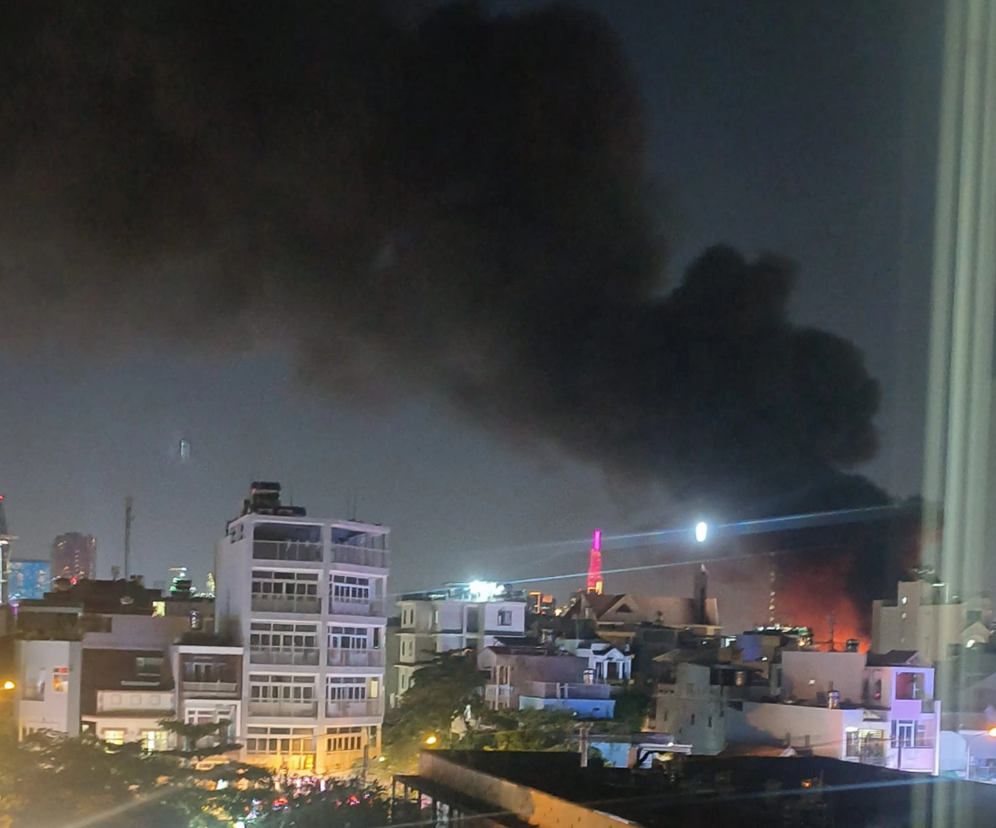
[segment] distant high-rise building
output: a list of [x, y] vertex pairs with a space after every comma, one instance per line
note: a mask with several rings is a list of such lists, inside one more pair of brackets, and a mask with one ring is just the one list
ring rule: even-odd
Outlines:
[[9, 533], [2, 495], [0, 495], [0, 602], [8, 604], [10, 593], [10, 557], [11, 551], [10, 542], [12, 538]]
[[58, 535], [53, 542], [51, 553], [51, 575], [52, 579], [64, 577], [76, 581], [84, 578], [92, 580], [96, 578], [96, 562], [97, 548], [96, 539], [92, 536], [74, 532]]
[[11, 573], [9, 590], [11, 600], [16, 601], [28, 599], [40, 600], [51, 587], [50, 563], [46, 561], [30, 560], [12, 560], [10, 566]]
[[601, 530], [595, 529], [593, 536], [593, 544], [590, 551], [587, 581], [587, 592], [601, 595], [603, 589], [603, 584], [601, 566]]

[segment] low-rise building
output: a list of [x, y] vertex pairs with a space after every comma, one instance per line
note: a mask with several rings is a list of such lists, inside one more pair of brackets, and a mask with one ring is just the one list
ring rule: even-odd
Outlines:
[[536, 646], [490, 646], [478, 653], [478, 666], [487, 676], [485, 686], [485, 703], [489, 709], [547, 709], [570, 710], [583, 718], [613, 718], [616, 703], [611, 697], [612, 686], [602, 680], [597, 680], [585, 657]]
[[874, 764], [905, 771], [937, 774], [941, 703], [934, 698], [934, 670], [914, 653], [906, 651], [882, 655], [853, 653], [787, 652], [782, 655], [782, 698], [781, 702], [731, 701], [726, 708], [726, 737], [730, 741], [779, 745], [847, 761]]
[[415, 673], [441, 653], [466, 650], [479, 651], [500, 641], [520, 639], [525, 635], [526, 600], [522, 595], [509, 595], [495, 584], [474, 583], [468, 584], [451, 584], [435, 591], [405, 594], [398, 602], [400, 613], [400, 625], [398, 629], [397, 696], [402, 696], [410, 686]]

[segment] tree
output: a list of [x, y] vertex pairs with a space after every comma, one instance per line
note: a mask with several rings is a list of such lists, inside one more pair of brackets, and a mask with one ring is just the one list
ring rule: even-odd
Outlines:
[[462, 739], [453, 746], [458, 748], [521, 751], [569, 751], [577, 748], [577, 716], [570, 710], [522, 710], [503, 709], [483, 711], [475, 728], [469, 729]]
[[615, 721], [625, 723], [629, 731], [633, 732], [642, 730], [646, 719], [652, 712], [654, 700], [650, 694], [638, 689], [626, 689], [615, 697], [615, 708], [614, 717]]
[[482, 691], [484, 680], [472, 652], [441, 653], [434, 661], [415, 672], [411, 686], [402, 697], [399, 705], [385, 723], [385, 752], [392, 765], [397, 767], [411, 765], [428, 736], [435, 737], [435, 746], [444, 747], [452, 745], [458, 738], [451, 732], [454, 719], [477, 716], [483, 708]]

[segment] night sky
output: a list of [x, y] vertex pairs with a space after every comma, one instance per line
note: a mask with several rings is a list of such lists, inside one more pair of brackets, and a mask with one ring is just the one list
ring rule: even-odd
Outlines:
[[[325, 395], [298, 379], [290, 354], [249, 352], [206, 355], [192, 347], [158, 344], [94, 358], [30, 343], [0, 357], [4, 388], [0, 478], [17, 557], [44, 557], [55, 534], [77, 530], [98, 536], [100, 577], [122, 561], [124, 494], [134, 494], [133, 570], [163, 581], [170, 566], [185, 564], [202, 584], [226, 519], [235, 516], [252, 479], [276, 480], [315, 516], [345, 516], [350, 492], [356, 495], [358, 519], [389, 524], [393, 530], [392, 590], [428, 588], [444, 580], [484, 577], [503, 580], [584, 569], [586, 542], [562, 548], [509, 549], [585, 537], [598, 525], [607, 535], [663, 527], [686, 517], [645, 488], [606, 482], [599, 468], [495, 436], [428, 396], [356, 404], [346, 395]], [[793, 321], [822, 327], [856, 343], [882, 388], [880, 455], [861, 470], [897, 497], [918, 492], [921, 472], [933, 167], [935, 72], [941, 30], [932, 3], [848, 2], [807, 3], [706, 0], [671, 2], [589, 2], [617, 31], [635, 71], [649, 118], [652, 165], [668, 198], [668, 273], [672, 284], [697, 254], [717, 241], [733, 244], [749, 256], [771, 249], [799, 261], [802, 273], [791, 303]], [[75, 324], [101, 328], [100, 315], [79, 315]], [[605, 567], [627, 563], [608, 545]], [[180, 439], [192, 445], [188, 462], [178, 461]], [[562, 596], [579, 582], [566, 580], [552, 588]], [[502, 8], [531, 7], [538, 3], [502, 4]]]

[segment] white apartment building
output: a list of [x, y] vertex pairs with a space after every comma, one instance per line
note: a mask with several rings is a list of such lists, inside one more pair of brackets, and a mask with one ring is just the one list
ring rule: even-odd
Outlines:
[[30, 641], [16, 640], [15, 645], [15, 661], [19, 670], [15, 699], [19, 739], [34, 732], [44, 730], [75, 736], [80, 734], [81, 677], [82, 665], [82, 643], [78, 641], [56, 640], [38, 640]]
[[218, 632], [245, 650], [239, 679], [241, 715], [237, 737], [244, 761], [277, 768], [291, 774], [334, 774], [350, 772], [379, 755], [384, 707], [384, 647], [389, 528], [380, 525], [308, 517], [302, 508], [281, 505], [279, 484], [255, 483], [241, 515], [228, 523], [226, 535], [216, 546], [216, 625]]
[[404, 595], [398, 603], [400, 611], [400, 625], [398, 635], [397, 691], [399, 699], [410, 687], [414, 673], [440, 653], [470, 649], [479, 652], [503, 639], [524, 637], [526, 603], [524, 598], [510, 598], [497, 591], [497, 584], [447, 584], [439, 591]]
[[946, 586], [919, 580], [898, 583], [897, 601], [874, 601], [872, 611], [872, 652], [885, 653], [894, 650], [915, 650], [930, 663], [947, 660], [957, 655], [963, 648], [982, 647], [988, 642], [994, 615], [993, 603], [990, 599], [980, 596], [965, 600], [950, 601], [945, 597]]

